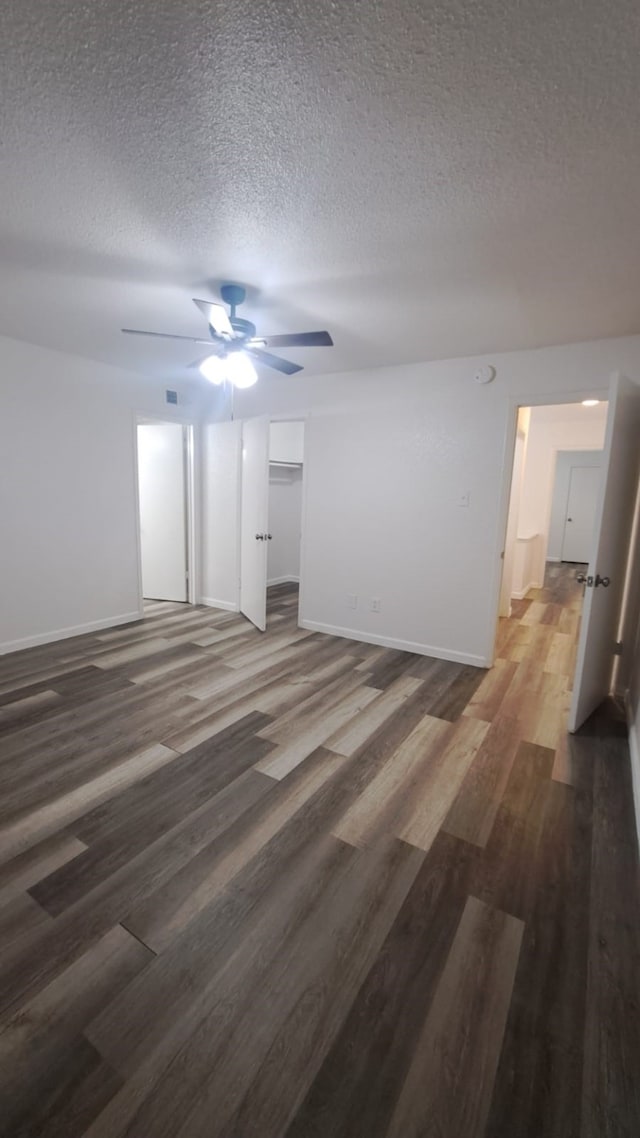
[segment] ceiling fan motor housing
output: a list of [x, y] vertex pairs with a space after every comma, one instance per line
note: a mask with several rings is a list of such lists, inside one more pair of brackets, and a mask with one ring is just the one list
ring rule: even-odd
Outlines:
[[244, 303], [246, 296], [246, 289], [240, 285], [230, 284], [226, 284], [221, 286], [221, 297], [230, 307], [234, 308]]
[[[231, 344], [228, 346], [240, 348], [244, 342], [255, 337], [256, 329], [254, 324], [236, 315], [236, 308], [244, 302], [246, 297], [246, 289], [240, 285], [232, 284], [224, 284], [220, 291], [222, 299], [230, 308], [230, 322], [238, 341], [235, 345]], [[217, 337], [214, 329], [210, 326], [212, 337]]]

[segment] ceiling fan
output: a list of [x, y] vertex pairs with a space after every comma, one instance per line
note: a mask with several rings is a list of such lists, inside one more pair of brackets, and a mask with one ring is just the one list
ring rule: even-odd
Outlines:
[[216, 385], [228, 380], [238, 387], [248, 387], [257, 381], [253, 359], [288, 376], [303, 370], [302, 366], [265, 351], [265, 347], [296, 347], [333, 346], [333, 340], [327, 331], [285, 334], [257, 338], [255, 325], [237, 315], [237, 308], [245, 301], [246, 291], [244, 287], [233, 284], [224, 284], [221, 289], [221, 298], [231, 308], [228, 315], [222, 304], [194, 298], [194, 303], [208, 322], [209, 339], [124, 328], [123, 333], [180, 340], [209, 346], [212, 350], [188, 366], [198, 367], [204, 376]]

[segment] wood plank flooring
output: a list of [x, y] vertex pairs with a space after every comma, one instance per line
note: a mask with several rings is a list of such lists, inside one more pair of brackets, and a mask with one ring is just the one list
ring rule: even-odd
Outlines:
[[640, 1131], [640, 896], [629, 765], [624, 726], [611, 703], [572, 738], [565, 730], [581, 602], [573, 567], [550, 566], [544, 588], [530, 593], [499, 626], [497, 663], [490, 672], [299, 630], [295, 587], [271, 589], [267, 632], [262, 636], [236, 614], [151, 602], [141, 622], [0, 658], [0, 1134], [18, 1138], [520, 1138], [636, 1138]]

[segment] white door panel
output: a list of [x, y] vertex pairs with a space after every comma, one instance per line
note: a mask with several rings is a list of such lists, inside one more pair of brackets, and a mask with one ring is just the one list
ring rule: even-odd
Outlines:
[[143, 597], [153, 599], [179, 601], [187, 601], [186, 504], [184, 429], [181, 424], [145, 424], [138, 426], [138, 471]]
[[572, 466], [570, 473], [570, 480], [562, 550], [562, 560], [572, 562], [588, 562], [592, 547], [596, 510], [601, 479], [601, 468], [592, 466]]
[[201, 506], [202, 528], [202, 564], [201, 593], [204, 603], [237, 611], [239, 607], [240, 555], [242, 422], [237, 420], [204, 425], [202, 433], [202, 491]]
[[[602, 466], [602, 483], [596, 515], [592, 555], [589, 560], [589, 576], [593, 585], [586, 587], [569, 724], [569, 731], [575, 731], [610, 693], [614, 659], [614, 651], [624, 592], [628, 552], [631, 535], [640, 461], [640, 386], [623, 377], [616, 377], [612, 383]], [[609, 578], [609, 587], [595, 584], [599, 578]]]
[[240, 609], [262, 632], [266, 630], [266, 614], [269, 466], [269, 421], [266, 417], [243, 421], [242, 485], [241, 547], [240, 566]]

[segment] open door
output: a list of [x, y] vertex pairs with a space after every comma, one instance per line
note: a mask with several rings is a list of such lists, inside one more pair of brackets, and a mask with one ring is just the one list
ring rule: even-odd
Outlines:
[[574, 733], [603, 700], [610, 694], [617, 636], [625, 585], [625, 577], [640, 464], [640, 385], [618, 375], [612, 382], [603, 455], [601, 492], [596, 514], [592, 554], [587, 578], [569, 723], [569, 730]]
[[242, 423], [238, 419], [207, 424], [202, 428], [201, 445], [201, 460], [202, 480], [201, 487], [202, 549], [201, 566], [201, 602], [209, 606], [238, 612], [240, 605], [240, 552]]
[[261, 632], [266, 630], [267, 550], [268, 542], [269, 448], [269, 432], [270, 424], [268, 418], [257, 418], [244, 421], [242, 431], [243, 454], [242, 459], [242, 504], [240, 572], [240, 610]]
[[187, 602], [187, 551], [185, 429], [181, 424], [169, 423], [140, 424], [137, 429], [138, 445], [138, 476], [143, 597], [152, 599]]

